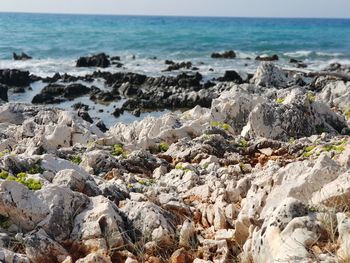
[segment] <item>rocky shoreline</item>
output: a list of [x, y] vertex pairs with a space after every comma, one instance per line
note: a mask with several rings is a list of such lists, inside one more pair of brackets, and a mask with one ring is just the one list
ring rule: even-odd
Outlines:
[[[0, 107], [0, 262], [65, 262], [126, 262], [130, 263], [143, 262], [203, 263], [216, 262], [347, 262], [350, 257], [349, 175], [350, 167], [350, 82], [339, 77], [349, 73], [349, 67], [334, 65], [325, 71], [333, 74], [310, 77], [306, 73], [287, 71], [269, 62], [262, 62], [253, 76], [242, 77], [236, 72], [228, 71], [223, 78], [204, 82], [200, 73], [163, 77], [150, 77], [138, 74], [98, 72], [82, 77], [56, 75], [51, 78], [42, 78], [14, 70], [0, 70], [0, 98], [5, 102], [9, 86], [24, 87], [34, 81], [42, 81], [48, 84], [35, 98], [34, 103], [46, 104], [56, 103], [89, 94], [91, 100], [106, 101], [127, 98], [122, 107], [115, 110], [114, 116], [128, 110], [136, 115], [144, 110], [168, 108], [190, 108], [183, 112], [172, 112], [159, 117], [149, 117], [130, 124], [118, 123], [107, 129], [101, 121], [90, 118], [85, 104], [77, 104], [73, 112], [47, 106], [4, 102]], [[97, 77], [110, 87], [108, 91], [74, 82], [80, 80], [91, 83]], [[83, 58], [78, 65], [107, 64], [104, 57], [94, 60]], [[214, 54], [214, 57], [234, 59], [234, 53]]]

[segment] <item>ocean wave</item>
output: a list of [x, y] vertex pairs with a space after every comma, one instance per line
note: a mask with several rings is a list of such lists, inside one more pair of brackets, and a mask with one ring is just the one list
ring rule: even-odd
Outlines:
[[298, 58], [305, 58], [312, 57], [310, 58], [323, 57], [340, 57], [345, 55], [344, 53], [336, 52], [328, 52], [312, 51], [304, 50], [300, 50], [298, 51], [290, 52], [286, 52], [282, 55], [289, 57]]

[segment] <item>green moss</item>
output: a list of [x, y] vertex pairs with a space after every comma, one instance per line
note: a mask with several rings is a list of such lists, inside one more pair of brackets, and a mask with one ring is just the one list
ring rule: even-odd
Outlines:
[[39, 164], [37, 164], [33, 165], [29, 170], [28, 173], [31, 174], [41, 174], [45, 171], [44, 170]]
[[177, 164], [175, 167], [175, 169], [182, 170], [184, 170], [183, 166], [181, 164]]
[[231, 127], [230, 125], [222, 122], [216, 121], [211, 121], [210, 124], [211, 127], [216, 127], [221, 128], [226, 131], [230, 129]]
[[276, 103], [281, 104], [285, 101], [285, 98], [277, 98], [276, 101]]
[[127, 155], [123, 148], [123, 145], [121, 144], [115, 144], [113, 147], [112, 155], [119, 156], [121, 156], [125, 158], [127, 157]]
[[6, 149], [0, 152], [0, 158], [5, 156], [5, 155], [10, 153], [10, 150]]
[[79, 165], [82, 161], [81, 157], [78, 155], [73, 155], [70, 157], [70, 161], [75, 164]]
[[328, 152], [333, 151], [335, 151], [339, 153], [343, 152], [345, 149], [345, 148], [342, 144], [340, 145], [327, 145], [322, 147], [322, 151]]
[[224, 123], [222, 126], [222, 128], [226, 131], [230, 129], [232, 127], [228, 124]]
[[6, 179], [9, 175], [9, 173], [5, 171], [2, 170], [0, 173], [0, 179]]
[[154, 184], [156, 182], [152, 179], [147, 179], [149, 180], [145, 179], [141, 179], [137, 181], [139, 182], [138, 183], [145, 186], [150, 186]]
[[313, 152], [304, 152], [303, 155], [305, 158], [310, 158], [308, 157], [312, 156]]
[[40, 190], [42, 187], [42, 183], [38, 180], [30, 178], [27, 178], [27, 174], [23, 172], [19, 173], [18, 173], [16, 177], [12, 175], [10, 175], [5, 179], [9, 181], [14, 181], [22, 184], [26, 186], [31, 190]]
[[317, 127], [316, 125], [316, 130], [317, 134], [321, 134], [325, 132], [325, 127], [322, 125], [318, 125]]
[[249, 146], [249, 142], [247, 141], [248, 140], [242, 139], [240, 142], [239, 146], [245, 148], [247, 148]]
[[303, 149], [307, 152], [310, 152], [315, 149], [316, 146], [312, 145], [310, 146], [308, 146]]
[[316, 98], [313, 94], [312, 92], [308, 92], [307, 95], [307, 97], [310, 103], [311, 103], [315, 102]]
[[95, 146], [95, 142], [93, 141], [89, 141], [86, 146], [89, 150], [90, 149], [94, 147]]
[[347, 119], [350, 119], [350, 107], [349, 107], [345, 110], [344, 114]]
[[210, 124], [211, 127], [219, 127], [223, 124], [221, 122], [215, 121], [211, 121]]
[[0, 215], [0, 228], [4, 229], [8, 229], [12, 224], [12, 221], [7, 217]]
[[31, 179], [33, 178], [29, 178], [27, 179], [26, 180], [24, 184], [29, 188], [29, 189], [34, 191], [36, 190], [40, 190], [42, 188], [42, 184], [39, 180]]
[[133, 188], [133, 184], [128, 184], [127, 187], [128, 188], [130, 189]]
[[294, 137], [291, 137], [288, 142], [290, 143], [288, 144], [295, 144], [296, 140], [295, 141]]
[[168, 144], [165, 142], [161, 142], [158, 146], [159, 153], [160, 152], [166, 152], [169, 148], [169, 144]]
[[209, 165], [209, 163], [204, 163], [203, 166], [204, 169], [207, 169]]

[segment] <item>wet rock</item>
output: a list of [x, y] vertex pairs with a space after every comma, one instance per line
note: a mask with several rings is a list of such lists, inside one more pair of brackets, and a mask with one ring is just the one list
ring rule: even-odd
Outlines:
[[29, 76], [29, 72], [27, 71], [22, 71], [15, 69], [4, 69], [0, 70], [0, 83], [11, 87], [13, 86], [16, 87], [24, 87], [29, 86], [31, 81]]
[[8, 87], [6, 85], [0, 84], [0, 99], [7, 102], [8, 100]]
[[90, 88], [87, 87], [81, 84], [70, 84], [64, 88], [64, 92], [63, 96], [69, 99], [71, 99], [79, 97], [86, 94], [90, 92]]
[[17, 55], [14, 51], [13, 55], [13, 59], [17, 61], [20, 60], [25, 61], [23, 60], [28, 60], [32, 59], [32, 57], [23, 52], [19, 55]]
[[228, 71], [226, 71], [224, 76], [219, 78], [218, 77], [218, 81], [231, 81], [235, 83], [239, 84], [243, 83], [243, 81], [241, 77], [236, 71], [232, 70]]
[[110, 61], [105, 53], [100, 53], [100, 54], [94, 55], [90, 57], [81, 57], [77, 60], [76, 67], [98, 67], [105, 68], [110, 66]]
[[[178, 63], [171, 63], [168, 67], [168, 68], [163, 71], [172, 71], [182, 69], [182, 68], [187, 69], [191, 69], [192, 65], [192, 63], [190, 62], [182, 62]], [[168, 62], [167, 60], [166, 62]]]
[[232, 59], [236, 58], [236, 53], [232, 50], [228, 51], [226, 51], [222, 53], [213, 53], [211, 54], [211, 58], [222, 59]]

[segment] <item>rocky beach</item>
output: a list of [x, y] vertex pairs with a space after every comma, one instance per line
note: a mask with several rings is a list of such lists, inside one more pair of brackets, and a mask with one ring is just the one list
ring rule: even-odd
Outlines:
[[[229, 68], [219, 77], [209, 77], [200, 72], [201, 63], [166, 60], [158, 77], [122, 70], [123, 60], [119, 57], [102, 54], [77, 58], [75, 68], [93, 68], [91, 73], [74, 75], [63, 72], [44, 77], [22, 69], [0, 69], [0, 262], [19, 263], [77, 263], [144, 262], [152, 263], [307, 262], [350, 262], [350, 66], [334, 63], [320, 70], [308, 69], [307, 63], [297, 59], [289, 60], [291, 67], [281, 67], [278, 55], [243, 58], [248, 63], [256, 63], [254, 72], [238, 72]], [[211, 53], [211, 59], [229, 61], [237, 60], [235, 50]], [[30, 101], [22, 103], [15, 100], [17, 94], [30, 94]], [[19, 63], [32, 57], [24, 53], [13, 56]], [[132, 122], [122, 122], [125, 113], [133, 117]], [[118, 101], [120, 106], [107, 106]]]

